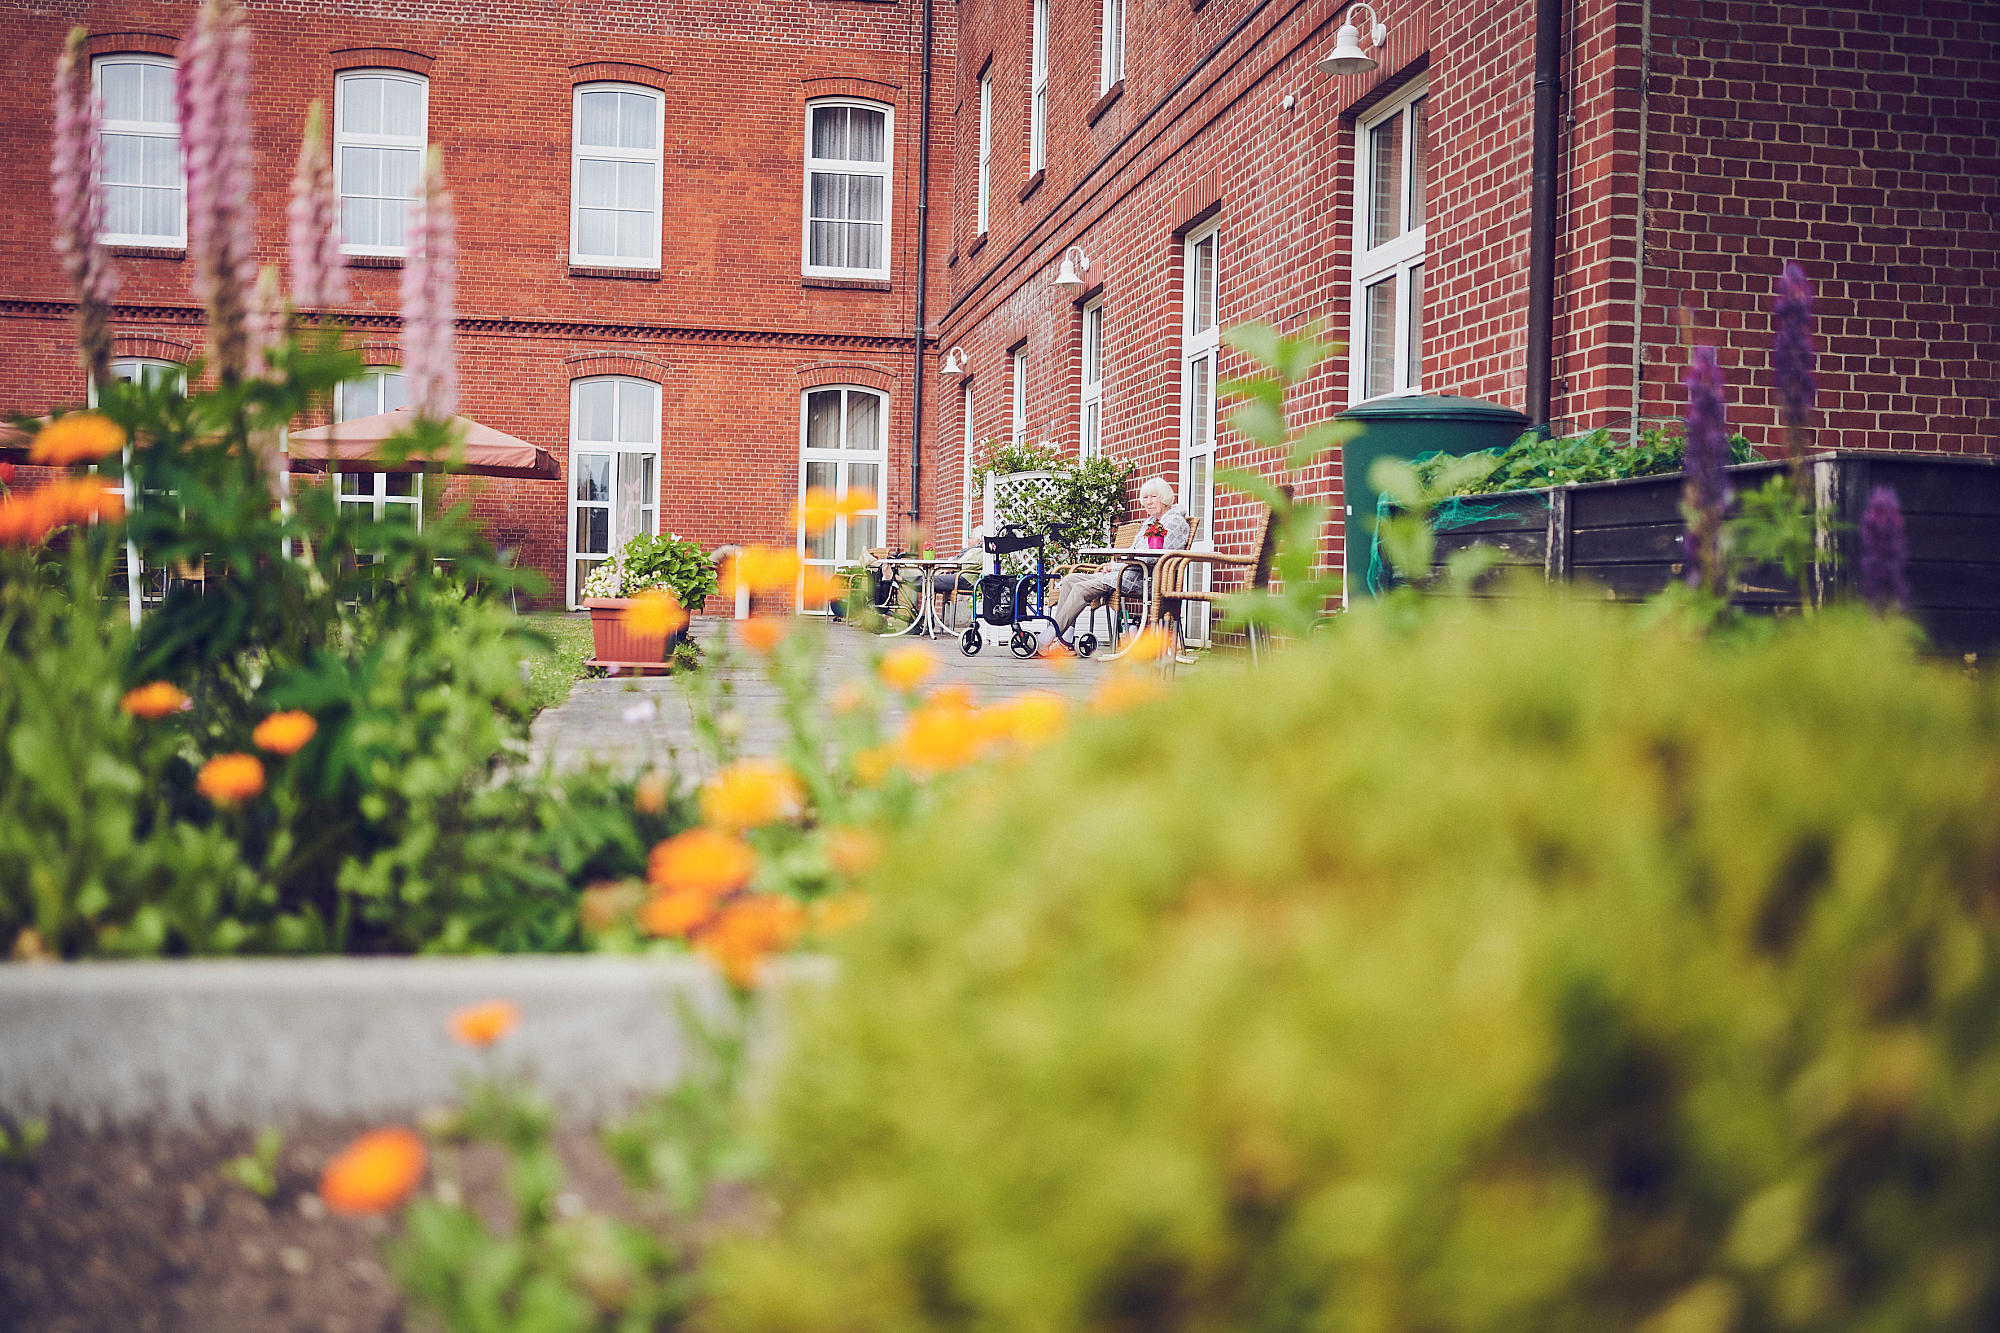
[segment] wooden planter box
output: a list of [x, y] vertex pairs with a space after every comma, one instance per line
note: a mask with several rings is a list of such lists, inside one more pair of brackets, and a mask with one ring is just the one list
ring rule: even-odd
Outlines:
[[669, 635], [647, 635], [636, 633], [624, 624], [624, 612], [635, 600], [624, 598], [590, 598], [583, 601], [591, 616], [594, 656], [587, 664], [608, 669], [613, 675], [629, 671], [635, 674], [664, 674], [671, 671], [670, 655], [674, 647], [687, 637], [686, 626]]
[[[1858, 596], [1861, 514], [1874, 487], [1885, 484], [1896, 492], [1904, 514], [1910, 553], [1911, 614], [1941, 654], [2000, 653], [2000, 459], [1839, 450], [1816, 454], [1809, 460], [1819, 529], [1818, 558], [1808, 580], [1815, 605]], [[1540, 570], [1548, 580], [1592, 582], [1614, 601], [1643, 601], [1685, 575], [1680, 544], [1682, 475], [1678, 474], [1464, 498], [1469, 508], [1490, 507], [1492, 515], [1439, 531], [1436, 556], [1440, 565], [1453, 552], [1483, 541], [1502, 552], [1496, 576], [1510, 570]], [[1783, 614], [1797, 606], [1798, 590], [1779, 568], [1767, 566], [1744, 570], [1731, 594], [1734, 605], [1754, 613]], [[1730, 467], [1732, 488], [1740, 494], [1785, 471], [1780, 461]]]

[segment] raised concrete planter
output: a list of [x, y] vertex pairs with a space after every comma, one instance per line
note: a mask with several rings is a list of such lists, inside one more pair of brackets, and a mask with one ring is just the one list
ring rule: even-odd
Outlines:
[[[68, 1116], [90, 1127], [106, 1124], [264, 1126], [310, 1118], [407, 1119], [425, 1107], [454, 1100], [462, 1074], [483, 1059], [449, 1038], [447, 1017], [461, 1007], [494, 998], [518, 1004], [522, 1022], [496, 1049], [500, 1060], [531, 1068], [540, 1087], [566, 1112], [595, 1119], [616, 1112], [638, 1095], [673, 1085], [683, 1067], [687, 1049], [679, 1018], [683, 1002], [717, 1013], [725, 995], [714, 973], [698, 960], [554, 956], [525, 958], [349, 958], [0, 965], [0, 1110], [12, 1116]], [[794, 963], [788, 975], [811, 975], [816, 969]]]

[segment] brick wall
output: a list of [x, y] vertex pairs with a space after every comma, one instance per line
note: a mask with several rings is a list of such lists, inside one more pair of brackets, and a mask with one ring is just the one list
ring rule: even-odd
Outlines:
[[[389, 64], [428, 72], [430, 141], [442, 148], [459, 223], [462, 411], [549, 448], [567, 463], [569, 380], [584, 374], [636, 373], [663, 384], [662, 523], [711, 543], [781, 538], [798, 483], [801, 377], [822, 364], [850, 365], [889, 392], [889, 506], [896, 531], [909, 504], [922, 0], [676, 0], [676, 4], [473, 4], [466, 0], [431, 0], [415, 5], [251, 4], [259, 261], [283, 264], [285, 196], [309, 100], [332, 101], [337, 68]], [[118, 1], [17, 8], [1, 66], [11, 87], [33, 91], [0, 110], [0, 187], [13, 202], [0, 228], [0, 411], [41, 411], [84, 394], [68, 339], [66, 291], [49, 249], [47, 86], [62, 36], [74, 22], [90, 26], [94, 51], [173, 50], [192, 19], [193, 5]], [[663, 268], [653, 280], [575, 274], [568, 264], [572, 85], [604, 78], [649, 82], [666, 89]], [[894, 106], [890, 281], [883, 290], [825, 285], [800, 277], [805, 102], [827, 94], [867, 96]], [[121, 255], [120, 333], [164, 336], [198, 348], [200, 323], [180, 257]], [[481, 511], [532, 528], [527, 556], [560, 584], [567, 520], [565, 483], [494, 481], [483, 487]], [[377, 364], [396, 361], [398, 272], [357, 267], [347, 318]], [[952, 5], [939, 4], [932, 160], [934, 198], [949, 200]], [[942, 302], [946, 226], [933, 223], [933, 312]]]

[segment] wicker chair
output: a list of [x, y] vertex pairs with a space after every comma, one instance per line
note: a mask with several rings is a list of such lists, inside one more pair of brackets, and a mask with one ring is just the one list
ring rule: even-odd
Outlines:
[[[1277, 527], [1271, 509], [1263, 509], [1250, 534], [1250, 554], [1236, 555], [1213, 552], [1174, 553], [1161, 559], [1154, 582], [1151, 618], [1156, 621], [1172, 616], [1177, 639], [1182, 629], [1182, 607], [1197, 601], [1213, 607], [1231, 594], [1190, 587], [1188, 573], [1196, 568], [1232, 568], [1245, 570], [1245, 591], [1267, 588], [1276, 545]], [[1247, 631], [1252, 662], [1259, 658], [1259, 630], [1252, 624]], [[1169, 665], [1178, 657], [1178, 651], [1167, 658]]]

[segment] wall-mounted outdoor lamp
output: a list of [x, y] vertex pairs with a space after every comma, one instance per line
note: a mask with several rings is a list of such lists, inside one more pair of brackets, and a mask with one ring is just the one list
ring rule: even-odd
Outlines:
[[1387, 27], [1380, 20], [1374, 5], [1363, 1], [1350, 7], [1341, 26], [1337, 31], [1336, 45], [1331, 55], [1315, 63], [1315, 68], [1322, 73], [1335, 76], [1364, 74], [1376, 70], [1378, 62], [1361, 47], [1354, 17], [1359, 10], [1367, 10], [1371, 18], [1369, 47], [1380, 47], [1386, 39]]
[[939, 373], [943, 376], [957, 376], [963, 373], [967, 360], [967, 356], [962, 347], [955, 346], [947, 351]]
[[1053, 285], [1059, 288], [1081, 288], [1086, 284], [1081, 274], [1089, 272], [1091, 261], [1078, 246], [1072, 245], [1065, 254], [1060, 268]]

